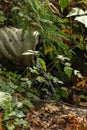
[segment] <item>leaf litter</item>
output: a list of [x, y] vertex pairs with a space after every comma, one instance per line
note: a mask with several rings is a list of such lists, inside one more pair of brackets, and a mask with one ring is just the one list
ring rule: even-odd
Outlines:
[[77, 106], [79, 107], [67, 105], [63, 103], [59, 102], [45, 103], [44, 101], [43, 106], [41, 104], [41, 108], [39, 107], [41, 109], [34, 109], [30, 112], [27, 114], [26, 121], [28, 121], [30, 123], [30, 127], [26, 130], [87, 130], [87, 109], [85, 106], [84, 108]]

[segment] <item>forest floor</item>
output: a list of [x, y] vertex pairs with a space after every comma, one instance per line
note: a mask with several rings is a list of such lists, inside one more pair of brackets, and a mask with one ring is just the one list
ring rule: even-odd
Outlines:
[[28, 113], [26, 120], [30, 123], [30, 127], [29, 130], [87, 130], [87, 103], [86, 101], [84, 106], [77, 105], [79, 106], [71, 105], [66, 103], [60, 102], [55, 102], [47, 103], [39, 101], [35, 101], [34, 105], [36, 106], [35, 109], [30, 109], [31, 112]]

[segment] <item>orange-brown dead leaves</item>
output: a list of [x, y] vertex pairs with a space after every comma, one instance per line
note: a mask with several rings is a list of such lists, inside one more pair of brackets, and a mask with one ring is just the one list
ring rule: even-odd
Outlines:
[[82, 127], [83, 125], [83, 129], [82, 130], [85, 130], [87, 129], [87, 120], [85, 116], [86, 115], [86, 111], [85, 109], [70, 107], [65, 105], [61, 103], [48, 103], [48, 104], [46, 103], [42, 108], [36, 111], [35, 110], [30, 113], [29, 112], [26, 119], [30, 124], [30, 130], [60, 130], [58, 129], [65, 130], [81, 130]]

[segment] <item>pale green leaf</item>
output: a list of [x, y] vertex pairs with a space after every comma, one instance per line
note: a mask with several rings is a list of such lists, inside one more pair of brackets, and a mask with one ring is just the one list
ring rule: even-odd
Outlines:
[[81, 9], [76, 7], [77, 8], [73, 8], [69, 13], [67, 16], [68, 17], [80, 15], [84, 15], [85, 11], [84, 13], [84, 10]]
[[39, 51], [28, 50], [27, 52], [22, 53], [22, 55], [38, 55], [39, 53]]
[[46, 82], [45, 78], [40, 76], [39, 76], [35, 79], [39, 82], [42, 83], [42, 82]]
[[23, 105], [23, 103], [21, 102], [16, 102], [16, 104], [17, 108], [21, 108]]
[[70, 78], [72, 74], [73, 69], [71, 67], [67, 66], [63, 68], [65, 69], [64, 70], [68, 77]]
[[25, 117], [25, 115], [22, 111], [16, 110], [16, 117], [21, 118]]
[[86, 29], [87, 27], [87, 15], [83, 15], [85, 16], [78, 16], [74, 19], [80, 22], [85, 25]]
[[70, 61], [70, 59], [69, 58], [62, 55], [57, 55], [57, 59], [61, 60], [62, 61], [66, 61], [64, 60]]
[[82, 73], [81, 75], [80, 71], [76, 70], [74, 70], [74, 74], [80, 78], [82, 77]]
[[27, 82], [28, 81], [30, 80], [27, 78], [22, 78], [19, 80]]
[[17, 6], [14, 6], [11, 11], [16, 11], [21, 10], [21, 8]]
[[18, 126], [21, 125], [26, 126], [24, 127], [29, 127], [29, 123], [25, 120], [21, 118], [22, 119], [16, 118], [14, 120], [14, 124]]
[[23, 104], [24, 104], [29, 107], [35, 107], [33, 105], [29, 100], [25, 99], [23, 100]]
[[15, 126], [11, 124], [6, 124], [6, 126], [8, 129], [9, 130], [14, 130], [15, 128]]
[[27, 96], [30, 98], [32, 98], [36, 100], [39, 100], [39, 97], [34, 94], [30, 92], [26, 92]]

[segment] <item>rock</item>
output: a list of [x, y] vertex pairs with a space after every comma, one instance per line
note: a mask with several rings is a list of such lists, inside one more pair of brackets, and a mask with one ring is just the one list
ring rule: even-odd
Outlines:
[[33, 59], [33, 55], [21, 55], [28, 50], [35, 50], [35, 48], [38, 43], [39, 33], [37, 31], [33, 32], [34, 31], [30, 32], [32, 31], [24, 31], [21, 29], [20, 29], [13, 27], [4, 27], [0, 28], [0, 63], [6, 62], [4, 61], [6, 60], [10, 61], [17, 65], [30, 66], [32, 63]]

